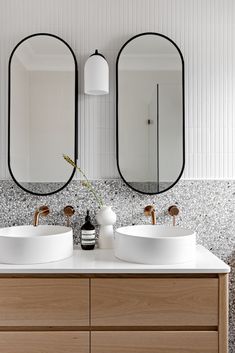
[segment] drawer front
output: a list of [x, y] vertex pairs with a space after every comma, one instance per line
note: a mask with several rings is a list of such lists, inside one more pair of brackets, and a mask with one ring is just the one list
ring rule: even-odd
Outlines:
[[9, 353], [75, 353], [89, 353], [89, 332], [0, 332], [0, 352]]
[[179, 332], [168, 331], [154, 332], [141, 332], [137, 331], [133, 332], [120, 332], [116, 331], [106, 332], [93, 332], [91, 338], [91, 353], [181, 353], [185, 352], [190, 353], [218, 353], [218, 335], [216, 331], [206, 332]]
[[76, 278], [72, 279], [50, 278], [33, 278], [29, 279], [25, 278], [13, 278], [3, 279], [0, 279], [0, 327], [7, 326], [85, 326], [89, 325], [89, 279]]
[[191, 326], [218, 326], [218, 278], [155, 278], [157, 279], [142, 278], [116, 279], [104, 278], [91, 279], [91, 324], [94, 326]]

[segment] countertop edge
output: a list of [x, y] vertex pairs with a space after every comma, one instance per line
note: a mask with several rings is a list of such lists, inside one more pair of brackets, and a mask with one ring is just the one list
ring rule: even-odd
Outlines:
[[222, 270], [213, 269], [211, 270], [181, 270], [183, 271], [175, 270], [137, 270], [117, 270], [115, 271], [103, 269], [88, 271], [90, 270], [62, 270], [64, 269], [50, 270], [31, 269], [29, 270], [14, 270], [16, 271], [8, 270], [0, 270], [0, 278], [2, 274], [6, 275], [7, 274], [14, 276], [14, 275], [27, 274], [49, 274], [74, 275], [78, 274], [85, 275], [99, 275], [97, 274], [123, 275], [144, 274], [161, 275], [180, 274], [178, 275], [190, 274], [194, 275], [199, 274], [230, 274], [230, 269]]
[[9, 275], [14, 276], [21, 275], [41, 275], [85, 275], [89, 276], [94, 275], [126, 275], [148, 275], [146, 274], [155, 275], [176, 275], [193, 274], [191, 275], [204, 274], [228, 274], [230, 271], [230, 267], [210, 251], [201, 245], [197, 245], [196, 258], [194, 262], [181, 264], [167, 265], [150, 265], [130, 263], [122, 261], [116, 258], [112, 249], [98, 249], [88, 252], [75, 247], [72, 256], [62, 261], [40, 264], [22, 265], [0, 264], [0, 276]]

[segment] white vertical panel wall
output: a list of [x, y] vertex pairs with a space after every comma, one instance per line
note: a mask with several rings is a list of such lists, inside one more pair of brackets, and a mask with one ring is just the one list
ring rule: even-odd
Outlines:
[[[7, 74], [8, 60], [10, 53], [19, 40], [28, 35], [38, 32], [48, 32], [56, 34], [66, 40], [74, 50], [77, 57], [79, 69], [79, 145], [79, 157], [81, 165], [92, 179], [117, 177], [115, 150], [115, 63], [118, 52], [123, 43], [132, 36], [140, 32], [155, 31], [171, 37], [180, 47], [185, 59], [186, 137], [186, 163], [184, 179], [235, 179], [235, 119], [234, 115], [235, 95], [235, 6], [233, 0], [0, 0], [0, 179], [8, 178], [7, 163]], [[83, 96], [83, 71], [85, 59], [97, 48], [105, 55], [110, 65], [110, 94], [102, 97]]]

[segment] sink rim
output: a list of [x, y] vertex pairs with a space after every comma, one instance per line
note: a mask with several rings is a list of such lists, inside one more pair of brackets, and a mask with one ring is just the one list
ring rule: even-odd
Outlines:
[[[153, 225], [149, 224], [147, 225], [141, 224], [143, 225], [132, 225], [128, 226], [120, 227], [115, 230], [115, 233], [118, 233], [118, 235], [126, 236], [145, 239], [166, 239], [168, 240], [173, 239], [177, 239], [190, 237], [194, 237], [196, 234], [196, 232], [191, 230], [190, 228], [186, 228], [178, 226], [160, 225]], [[133, 233], [134, 232], [138, 231], [139, 228], [140, 232], [144, 232], [144, 228], [151, 229], [153, 234], [146, 234], [147, 232], [146, 233], [132, 234], [127, 231], [132, 230]], [[172, 233], [171, 235], [161, 234], [157, 234], [153, 231], [157, 231], [155, 230], [166, 232], [170, 230]], [[185, 234], [177, 234], [177, 232], [182, 232]]]
[[[35, 227], [36, 226], [30, 225], [21, 225], [17, 226], [13, 226], [5, 227], [0, 228], [0, 238], [6, 238], [13, 239], [11, 238], [22, 239], [31, 239], [46, 238], [53, 238], [68, 235], [70, 235], [72, 231], [71, 227], [62, 226], [58, 225], [39, 225]], [[24, 234], [21, 232], [26, 232], [29, 234]], [[19, 232], [19, 234], [16, 233]], [[51, 234], [49, 233], [52, 232]]]
[[61, 261], [71, 256], [73, 252], [73, 233], [72, 228], [56, 225], [42, 225], [35, 227], [32, 225], [26, 225], [22, 226], [17, 226], [0, 228], [0, 263], [4, 264], [21, 265], [26, 265], [41, 264], [50, 262]]
[[170, 265], [194, 261], [195, 260], [196, 244], [196, 233], [186, 228], [164, 225], [153, 225], [149, 224], [147, 225], [138, 225], [118, 228], [115, 234], [114, 247], [114, 253], [117, 258], [123, 261], [152, 265]]

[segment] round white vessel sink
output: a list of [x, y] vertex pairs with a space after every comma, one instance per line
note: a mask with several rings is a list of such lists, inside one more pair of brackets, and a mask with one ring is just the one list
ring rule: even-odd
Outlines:
[[4, 228], [0, 228], [0, 263], [17, 264], [29, 264], [50, 262], [62, 260], [63, 259], [72, 256], [73, 250], [73, 233], [71, 228], [62, 226], [46, 225], [40, 225], [35, 227], [30, 225], [20, 226]]
[[116, 257], [124, 261], [147, 264], [164, 265], [168, 265], [182, 263], [195, 260], [196, 244], [196, 233], [190, 230], [178, 227], [151, 225], [137, 225], [135, 226], [131, 226], [118, 228], [115, 233], [114, 250]]

